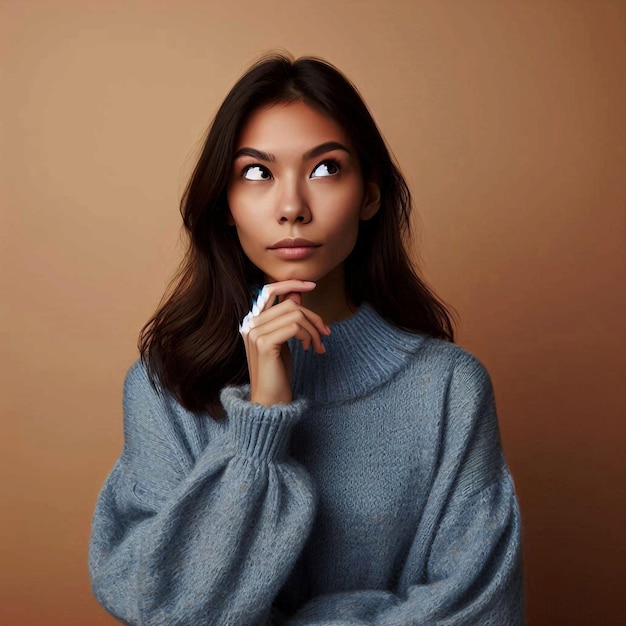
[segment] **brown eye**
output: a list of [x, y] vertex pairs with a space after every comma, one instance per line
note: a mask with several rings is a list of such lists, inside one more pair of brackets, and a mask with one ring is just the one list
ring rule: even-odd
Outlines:
[[337, 174], [339, 171], [339, 165], [336, 161], [332, 160], [327, 160], [322, 162], [316, 166], [311, 174], [311, 178], [332, 176]]

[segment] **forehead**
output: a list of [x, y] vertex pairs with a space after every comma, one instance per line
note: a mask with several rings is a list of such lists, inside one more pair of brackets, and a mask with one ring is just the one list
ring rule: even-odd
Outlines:
[[251, 114], [242, 128], [237, 141], [237, 149], [244, 147], [255, 147], [269, 152], [278, 153], [282, 150], [295, 149], [300, 149], [304, 151], [328, 141], [337, 141], [351, 147], [349, 139], [341, 126], [332, 119], [324, 115], [304, 102], [274, 104], [259, 108]]

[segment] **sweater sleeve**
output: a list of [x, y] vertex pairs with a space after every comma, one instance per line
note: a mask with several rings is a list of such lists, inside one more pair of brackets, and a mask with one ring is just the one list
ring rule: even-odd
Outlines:
[[280, 622], [291, 626], [520, 626], [524, 623], [520, 516], [513, 483], [502, 454], [492, 387], [489, 375], [479, 361], [464, 351], [453, 367], [446, 393], [439, 462], [428, 499], [396, 587], [392, 591], [367, 589], [325, 595], [312, 599], [293, 616]]
[[94, 513], [89, 558], [92, 586], [97, 599], [113, 615], [129, 625], [257, 625], [268, 623], [272, 601], [292, 568], [309, 533], [314, 515], [314, 489], [306, 472], [285, 455], [285, 444], [291, 429], [305, 408], [302, 401], [267, 408], [247, 401], [246, 388], [226, 388], [221, 395], [228, 418], [225, 426], [195, 454], [191, 451], [198, 446], [198, 433], [176, 412], [164, 394], [155, 392], [141, 363], [130, 369], [124, 386], [124, 448], [102, 489]]

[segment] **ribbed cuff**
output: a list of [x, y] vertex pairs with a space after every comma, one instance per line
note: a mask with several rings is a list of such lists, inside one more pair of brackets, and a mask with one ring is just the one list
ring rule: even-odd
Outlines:
[[284, 451], [292, 427], [300, 418], [306, 408], [306, 400], [302, 399], [296, 400], [288, 404], [275, 405], [268, 407], [258, 404], [249, 402], [249, 384], [238, 387], [228, 387], [222, 390], [220, 397], [229, 419], [231, 436], [237, 447], [244, 455], [268, 461], [274, 461], [280, 458]]

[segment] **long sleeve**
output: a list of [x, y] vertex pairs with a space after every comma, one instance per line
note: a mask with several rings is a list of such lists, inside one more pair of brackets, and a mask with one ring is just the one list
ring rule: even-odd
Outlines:
[[202, 448], [193, 420], [204, 419], [176, 411], [171, 400], [153, 390], [143, 367], [137, 363], [126, 376], [124, 396], [125, 441], [123, 451], [100, 493], [93, 521], [89, 560], [93, 591], [103, 606], [124, 623], [147, 625], [181, 625], [258, 626], [269, 621], [272, 601], [291, 570], [310, 531], [315, 512], [315, 493], [307, 473], [284, 454], [291, 428], [303, 412], [303, 401], [267, 408], [246, 402], [244, 388], [228, 388], [221, 393], [228, 420]]
[[454, 365], [445, 396], [438, 467], [412, 544], [395, 588], [391, 590], [367, 589], [326, 594], [313, 598], [293, 616], [279, 623], [290, 626], [520, 626], [524, 622], [520, 517], [513, 484], [502, 454], [492, 387], [489, 375], [477, 359], [464, 352]]

